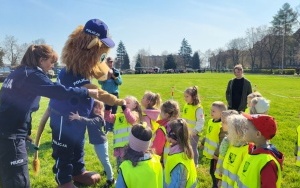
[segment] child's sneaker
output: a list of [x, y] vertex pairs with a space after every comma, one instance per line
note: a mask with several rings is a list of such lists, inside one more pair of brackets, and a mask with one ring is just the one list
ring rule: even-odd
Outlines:
[[106, 184], [105, 184], [104, 188], [108, 188], [112, 186], [116, 183], [115, 179], [114, 178], [111, 180], [106, 180]]

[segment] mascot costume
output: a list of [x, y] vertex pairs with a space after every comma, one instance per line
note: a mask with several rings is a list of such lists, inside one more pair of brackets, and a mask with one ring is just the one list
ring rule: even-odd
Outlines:
[[[88, 117], [92, 109], [93, 102], [93, 98], [87, 99], [76, 98], [69, 101], [50, 100], [49, 106], [42, 119], [38, 130], [35, 144], [39, 145], [40, 136], [48, 118], [50, 115], [50, 126], [52, 130], [52, 147], [53, 151], [52, 156], [55, 160], [55, 164], [52, 169], [55, 175], [55, 180], [61, 188], [70, 188], [75, 187], [72, 181], [85, 185], [93, 185], [100, 181], [100, 175], [94, 172], [86, 171], [84, 161], [84, 137], [87, 126], [79, 121], [69, 121], [70, 112], [78, 113], [84, 117]], [[118, 99], [113, 95], [111, 95], [91, 83], [91, 78], [95, 78], [99, 80], [105, 80], [109, 69], [104, 61], [110, 48], [114, 47], [114, 42], [108, 37], [108, 27], [103, 21], [96, 19], [91, 19], [83, 26], [78, 26], [70, 35], [63, 48], [61, 60], [66, 66], [59, 74], [57, 81], [66, 87], [85, 87], [89, 89], [98, 89], [98, 95], [97, 99], [109, 105], [123, 105], [123, 99]], [[34, 170], [39, 162], [36, 153], [34, 161]]]

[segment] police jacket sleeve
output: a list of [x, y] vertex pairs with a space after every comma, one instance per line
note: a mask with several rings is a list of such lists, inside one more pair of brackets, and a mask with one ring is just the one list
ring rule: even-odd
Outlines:
[[67, 88], [64, 86], [58, 83], [53, 83], [46, 75], [41, 72], [38, 72], [34, 74], [30, 74], [27, 78], [23, 83], [26, 87], [27, 90], [37, 95], [38, 96], [42, 96], [55, 99], [62, 100], [70, 99], [72, 97], [82, 97], [86, 98], [89, 97], [87, 88]]

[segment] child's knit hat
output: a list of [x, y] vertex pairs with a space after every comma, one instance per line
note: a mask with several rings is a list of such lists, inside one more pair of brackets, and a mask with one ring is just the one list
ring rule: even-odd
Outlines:
[[[143, 152], [147, 151], [150, 145], [151, 141], [151, 137], [148, 137], [150, 138], [145, 140], [145, 141], [140, 139], [135, 136], [132, 132], [133, 129], [132, 128], [129, 136], [129, 147], [135, 151], [139, 152]], [[136, 125], [133, 126], [141, 126], [145, 128], [143, 129], [149, 129], [149, 127], [148, 127], [144, 124], [140, 124]], [[151, 133], [151, 130], [150, 131]]]
[[254, 126], [258, 131], [260, 131], [263, 136], [268, 140], [273, 138], [276, 134], [277, 128], [277, 124], [274, 118], [268, 115], [260, 114], [251, 114], [242, 113], [242, 115], [248, 119]]
[[270, 107], [270, 103], [269, 100], [268, 100], [263, 97], [257, 97], [256, 100], [257, 100], [257, 104], [254, 105], [254, 107], [257, 113], [262, 114], [260, 113], [264, 113], [268, 111]]

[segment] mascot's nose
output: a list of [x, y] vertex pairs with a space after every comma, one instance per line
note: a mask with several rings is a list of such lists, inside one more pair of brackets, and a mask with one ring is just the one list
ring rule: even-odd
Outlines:
[[103, 81], [107, 79], [108, 71], [110, 70], [106, 63], [102, 63], [98, 62], [96, 66], [93, 69], [93, 76], [98, 80]]

